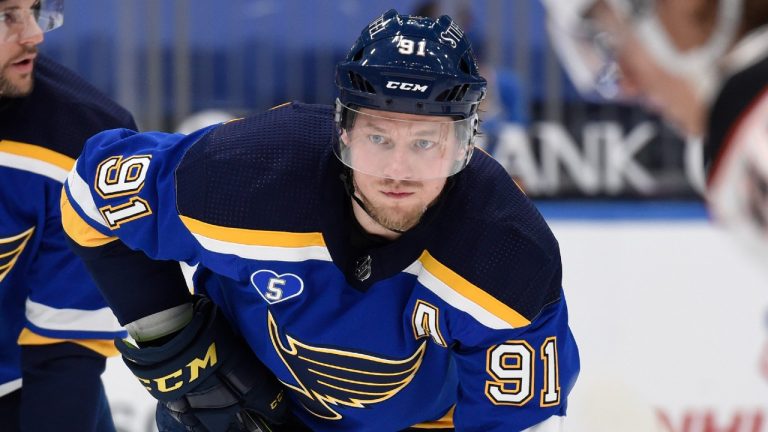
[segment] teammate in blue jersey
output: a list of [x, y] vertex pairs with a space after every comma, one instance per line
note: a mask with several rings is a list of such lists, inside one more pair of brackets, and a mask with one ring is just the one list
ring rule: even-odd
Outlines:
[[2, 431], [115, 431], [100, 376], [105, 367], [105, 356], [118, 354], [110, 340], [124, 333], [81, 261], [69, 248], [62, 227], [59, 203], [62, 184], [87, 138], [103, 130], [119, 127], [136, 128], [131, 115], [67, 69], [37, 54], [37, 47], [43, 40], [43, 33], [62, 24], [63, 5], [62, 1], [0, 0], [0, 425]]
[[[367, 26], [337, 70], [338, 99], [335, 107], [290, 103], [253, 116], [202, 129], [191, 134], [139, 133], [124, 129], [105, 132], [89, 140], [65, 184], [62, 202], [65, 229], [133, 341], [116, 341], [126, 364], [157, 400], [160, 430], [271, 430], [362, 431], [437, 430], [478, 431], [559, 431], [579, 368], [578, 351], [569, 327], [557, 242], [539, 213], [497, 162], [472, 147], [478, 124], [477, 106], [487, 92], [464, 33], [447, 15], [436, 20], [402, 15], [391, 9]], [[197, 265], [194, 296], [189, 295], [175, 261]]]

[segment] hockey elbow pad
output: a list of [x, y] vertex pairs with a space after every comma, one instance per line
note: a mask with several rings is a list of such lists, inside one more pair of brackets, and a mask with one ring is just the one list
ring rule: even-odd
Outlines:
[[[188, 430], [199, 432], [214, 432], [232, 430], [271, 430], [267, 424], [282, 424], [289, 414], [283, 386], [276, 378], [257, 358], [245, 341], [232, 330], [228, 322], [213, 302], [203, 297], [196, 297], [192, 321], [179, 333], [164, 345], [139, 349], [123, 339], [116, 340], [116, 345], [128, 367], [152, 396], [165, 406], [173, 418], [186, 426]], [[258, 428], [252, 425], [254, 418]]]

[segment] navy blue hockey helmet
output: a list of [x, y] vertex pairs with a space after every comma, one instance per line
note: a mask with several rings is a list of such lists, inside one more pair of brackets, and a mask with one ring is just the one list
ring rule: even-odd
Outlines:
[[[419, 180], [449, 177], [466, 167], [472, 153], [478, 124], [477, 109], [486, 92], [486, 80], [480, 76], [469, 42], [460, 28], [448, 15], [436, 19], [400, 15], [393, 8], [373, 21], [364, 29], [346, 57], [336, 68], [336, 82], [339, 89], [337, 104], [337, 121], [340, 137], [334, 148], [337, 157], [350, 168], [375, 176], [403, 180]], [[435, 120], [434, 116], [442, 116], [445, 120]], [[379, 113], [362, 112], [365, 108]]]
[[486, 80], [480, 76], [470, 43], [460, 28], [449, 16], [445, 15], [436, 20], [420, 17], [399, 15], [396, 10], [391, 9], [373, 21], [364, 29], [344, 60], [336, 66], [336, 82], [340, 92], [339, 98], [342, 105], [415, 114], [456, 116], [462, 118], [467, 118], [474, 114], [486, 91]]

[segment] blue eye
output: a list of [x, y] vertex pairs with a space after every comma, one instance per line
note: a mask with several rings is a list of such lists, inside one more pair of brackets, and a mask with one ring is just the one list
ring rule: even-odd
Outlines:
[[12, 26], [23, 25], [25, 21], [28, 16], [34, 14], [37, 18], [36, 10], [30, 8], [30, 12], [25, 13], [23, 9], [18, 8], [14, 8], [3, 11], [0, 15], [0, 21], [4, 22], [8, 26]]
[[426, 150], [430, 149], [436, 145], [436, 142], [428, 140], [421, 139], [414, 141], [414, 145], [417, 149], [422, 150]]
[[369, 139], [372, 143], [377, 145], [381, 145], [386, 143], [386, 138], [380, 135], [369, 135]]
[[12, 25], [16, 24], [21, 21], [19, 15], [21, 14], [16, 10], [6, 10], [0, 14], [0, 19], [8, 25]]

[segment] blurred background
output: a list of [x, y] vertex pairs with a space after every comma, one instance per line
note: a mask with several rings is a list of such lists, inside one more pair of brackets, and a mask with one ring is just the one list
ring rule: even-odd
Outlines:
[[[568, 431], [768, 432], [768, 357], [764, 357], [768, 271], [710, 221], [700, 196], [702, 143], [684, 139], [656, 117], [636, 107], [582, 100], [566, 77], [548, 41], [543, 10], [538, 0], [226, 0], [66, 0], [65, 26], [47, 34], [41, 50], [79, 73], [133, 112], [141, 130], [193, 130], [209, 123], [262, 110], [290, 100], [328, 104], [335, 100], [334, 68], [365, 25], [388, 9], [423, 15], [451, 14], [470, 36], [490, 93], [482, 108], [482, 147], [498, 160], [534, 200], [560, 241], [572, 327], [581, 349], [582, 373], [570, 399]], [[115, 358], [106, 375], [116, 420], [121, 431], [152, 431], [152, 401]]]

